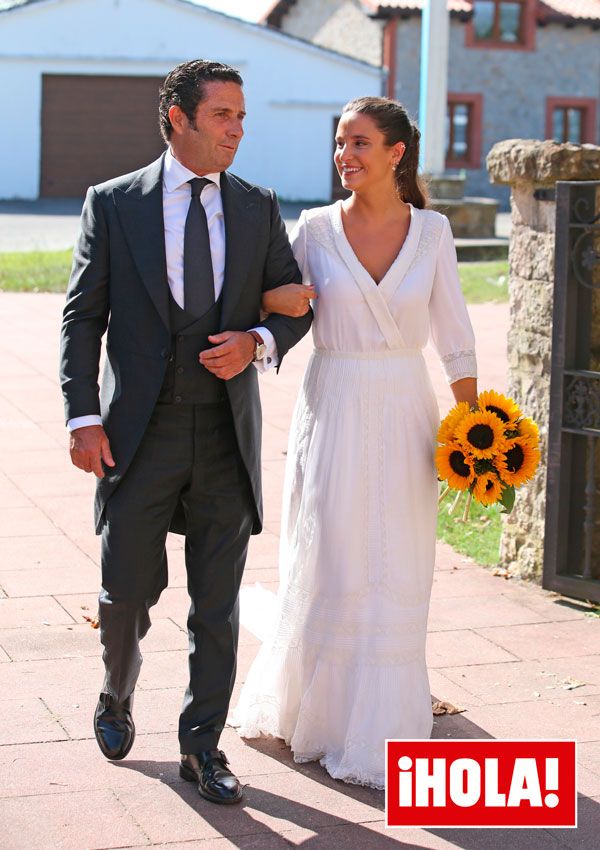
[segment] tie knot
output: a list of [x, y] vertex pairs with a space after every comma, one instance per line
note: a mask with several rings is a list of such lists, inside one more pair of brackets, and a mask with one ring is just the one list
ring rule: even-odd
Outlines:
[[191, 193], [192, 197], [196, 197], [200, 196], [204, 187], [214, 182], [210, 179], [197, 177], [188, 181], [191, 187]]

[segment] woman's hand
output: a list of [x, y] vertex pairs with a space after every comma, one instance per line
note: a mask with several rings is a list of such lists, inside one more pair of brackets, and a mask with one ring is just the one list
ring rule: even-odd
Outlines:
[[262, 310], [267, 313], [276, 313], [291, 317], [302, 317], [308, 312], [310, 305], [310, 300], [318, 297], [313, 284], [287, 284], [275, 288], [263, 293], [262, 300]]

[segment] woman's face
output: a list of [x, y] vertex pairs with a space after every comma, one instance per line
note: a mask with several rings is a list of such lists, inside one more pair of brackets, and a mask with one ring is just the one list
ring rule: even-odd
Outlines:
[[372, 118], [362, 113], [349, 112], [342, 115], [336, 131], [336, 146], [334, 160], [344, 188], [351, 191], [369, 188], [379, 183], [394, 183], [394, 174], [393, 165], [400, 161], [405, 149], [404, 143], [400, 142], [390, 147], [386, 145], [384, 136]]

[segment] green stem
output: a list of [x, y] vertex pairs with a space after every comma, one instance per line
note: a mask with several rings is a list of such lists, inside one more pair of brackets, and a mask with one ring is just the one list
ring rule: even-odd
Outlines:
[[448, 510], [448, 515], [453, 515], [463, 494], [464, 491], [458, 490], [455, 498], [452, 504]]
[[447, 485], [444, 489], [442, 493], [440, 495], [438, 499], [438, 506], [444, 500], [449, 493], [450, 493], [451, 489], [449, 485]]
[[469, 517], [469, 512], [473, 496], [472, 497], [472, 492], [469, 492], [467, 498], [466, 503], [463, 514], [462, 521], [466, 523]]

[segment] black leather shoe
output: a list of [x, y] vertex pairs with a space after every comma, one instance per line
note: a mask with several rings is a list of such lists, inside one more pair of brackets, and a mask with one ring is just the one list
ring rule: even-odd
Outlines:
[[198, 783], [198, 793], [206, 799], [219, 804], [233, 804], [239, 802], [242, 798], [242, 789], [237, 777], [226, 767], [229, 763], [223, 751], [215, 749], [189, 755], [182, 755], [180, 767], [180, 777], [187, 781]]
[[117, 702], [108, 694], [101, 693], [94, 717], [94, 728], [96, 739], [101, 750], [105, 757], [111, 760], [119, 760], [124, 758], [129, 752], [134, 742], [135, 736], [135, 727], [131, 712], [133, 700], [133, 694], [121, 703]]

